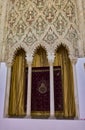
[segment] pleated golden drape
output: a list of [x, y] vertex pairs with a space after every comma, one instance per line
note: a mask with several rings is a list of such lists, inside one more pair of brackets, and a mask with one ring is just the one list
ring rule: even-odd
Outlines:
[[[62, 84], [63, 88], [64, 104], [64, 110], [61, 114], [63, 117], [68, 118], [74, 118], [76, 115], [75, 105], [74, 92], [74, 88], [73, 75], [72, 66], [69, 58], [68, 57], [68, 53], [66, 49], [62, 46], [60, 46], [57, 51], [56, 54], [54, 64], [54, 66], [61, 66], [62, 72]], [[56, 112], [56, 116], [60, 115], [60, 113]]]
[[24, 116], [26, 112], [25, 111], [25, 86], [26, 88], [25, 79], [25, 68], [26, 64], [25, 57], [25, 53], [21, 48], [16, 54], [13, 64], [12, 68], [11, 79], [10, 91], [9, 104], [9, 116]]
[[38, 49], [37, 49], [36, 53], [35, 53], [32, 66], [35, 67], [43, 67], [48, 66], [48, 62], [45, 50], [41, 47]]

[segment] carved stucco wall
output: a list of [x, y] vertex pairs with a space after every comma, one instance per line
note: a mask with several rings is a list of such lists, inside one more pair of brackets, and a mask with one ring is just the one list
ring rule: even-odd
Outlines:
[[85, 55], [85, 0], [83, 0], [83, 9], [84, 21], [84, 29], [83, 27], [84, 33], [84, 57]]
[[0, 0], [0, 60], [1, 58], [1, 52], [2, 48], [1, 41], [1, 32], [2, 34], [1, 29], [1, 23], [2, 11], [2, 7], [3, 3], [2, 5], [2, 0]]
[[7, 0], [0, 0], [0, 61], [4, 61], [5, 59], [5, 54], [6, 42], [4, 41], [5, 35], [6, 31], [5, 33], [5, 24], [6, 14], [6, 10]]
[[7, 0], [7, 4], [2, 3], [6, 9], [4, 9], [6, 14], [6, 15], [2, 16], [6, 18], [4, 18], [4, 23], [3, 28], [4, 26], [3, 41], [1, 44], [3, 43], [3, 56], [2, 60], [6, 60], [8, 62], [12, 62], [14, 55], [17, 49], [21, 47], [25, 50], [28, 57], [32, 57], [36, 48], [41, 45], [42, 46], [46, 49], [48, 57], [49, 55], [54, 56], [56, 48], [61, 44], [63, 44], [67, 49], [71, 57], [79, 57], [83, 56], [83, 46], [81, 32], [83, 30], [79, 29], [82, 28], [78, 25], [80, 24], [78, 20], [79, 20], [80, 17], [78, 17], [78, 7], [76, 1], [77, 0]]

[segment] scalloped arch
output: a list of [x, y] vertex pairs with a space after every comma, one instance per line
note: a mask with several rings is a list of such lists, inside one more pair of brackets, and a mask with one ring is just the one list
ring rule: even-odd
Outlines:
[[27, 53], [27, 46], [23, 44], [16, 44], [18, 45], [14, 45], [9, 51], [8, 58], [7, 62], [11, 64], [13, 63], [13, 60], [17, 51], [20, 49], [22, 49], [26, 52], [24, 53]]
[[65, 47], [68, 52], [69, 55], [73, 55], [74, 57], [74, 50], [72, 45], [70, 45], [72, 44], [66, 41], [64, 39], [62, 43], [61, 41], [57, 43], [54, 50], [54, 55], [56, 52], [56, 51], [59, 47], [59, 46], [63, 45], [61, 46]]
[[31, 51], [32, 55], [33, 58], [34, 56], [34, 55], [37, 49], [41, 47], [42, 48], [46, 51], [46, 55], [48, 55], [48, 46], [40, 44], [36, 44], [36, 45], [32, 47]]

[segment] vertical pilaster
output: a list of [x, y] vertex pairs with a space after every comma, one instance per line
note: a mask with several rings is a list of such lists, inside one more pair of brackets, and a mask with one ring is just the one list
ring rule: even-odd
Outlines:
[[48, 59], [50, 67], [50, 118], [53, 118], [51, 119], [55, 118], [55, 112], [54, 99], [54, 80], [53, 69], [54, 55], [50, 55], [49, 57], [48, 55]]
[[28, 68], [28, 80], [27, 93], [27, 112], [26, 116], [29, 118], [31, 118], [31, 84], [32, 80], [31, 82], [32, 78], [31, 75], [32, 77], [32, 56], [28, 56], [30, 55], [28, 53], [26, 59], [27, 60]]
[[6, 89], [5, 102], [5, 106], [4, 110], [5, 112], [5, 116], [9, 116], [8, 115], [9, 101], [10, 90], [11, 76], [11, 64], [7, 64], [7, 77], [6, 86], [7, 84]]
[[32, 63], [28, 64], [28, 82], [27, 95], [27, 117], [31, 118], [31, 80], [32, 68], [31, 64]]
[[54, 83], [53, 70], [53, 66], [50, 62], [50, 118], [54, 118], [55, 116], [54, 103]]
[[73, 67], [73, 71], [74, 85], [74, 93], [75, 99], [76, 113], [76, 117], [78, 120], [79, 116], [79, 105], [78, 92], [77, 80], [76, 67], [77, 59], [71, 59], [72, 67]]

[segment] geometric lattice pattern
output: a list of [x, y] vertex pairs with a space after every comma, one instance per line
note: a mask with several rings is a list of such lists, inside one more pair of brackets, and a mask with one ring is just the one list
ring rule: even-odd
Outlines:
[[70, 21], [72, 21], [74, 19], [75, 15], [75, 7], [73, 3], [69, 0], [69, 2], [68, 0], [64, 8], [64, 9], [66, 16], [66, 18], [67, 16]]
[[47, 42], [48, 44], [52, 44], [56, 42], [55, 41], [59, 38], [58, 37], [53, 31], [50, 27], [49, 29], [45, 36], [43, 40]]
[[37, 41], [36, 37], [35, 36], [32, 32], [32, 30], [29, 30], [24, 39], [23, 42], [27, 44], [27, 45], [31, 45]]
[[50, 23], [52, 22], [56, 15], [57, 10], [53, 7], [55, 6], [47, 6], [44, 11], [43, 14], [45, 15], [45, 19]]
[[[78, 36], [76, 32], [78, 31], [75, 23], [76, 19], [76, 14], [75, 9], [76, 11], [75, 1], [73, 0], [46, 0], [48, 1], [42, 0], [10, 0], [9, 4], [10, 8], [7, 9], [7, 29], [6, 38], [7, 44], [9, 44], [13, 46], [16, 43], [22, 43], [28, 45], [26, 46], [30, 46], [34, 45], [35, 42], [37, 44], [42, 43], [42, 45], [44, 40], [44, 44], [48, 44], [49, 47], [50, 45], [51, 44], [57, 44], [57, 42], [56, 41], [62, 38], [64, 38], [71, 42], [71, 47], [74, 42], [71, 41], [75, 41], [77, 42]], [[72, 34], [75, 34], [74, 38], [73, 38]], [[75, 29], [73, 28], [76, 27]], [[72, 24], [72, 28], [71, 26]], [[71, 39], [72, 37], [72, 40]]]
[[57, 16], [55, 23], [54, 21], [54, 25], [56, 29], [56, 30], [58, 33], [58, 34], [62, 35], [66, 28], [67, 24], [67, 22], [65, 18], [64, 19], [64, 15], [63, 17], [61, 13], [59, 13], [58, 18]]
[[74, 43], [78, 41], [78, 34], [76, 30], [77, 29], [73, 29], [75, 28], [71, 25], [69, 29], [68, 30], [67, 34], [66, 35], [67, 40]]

